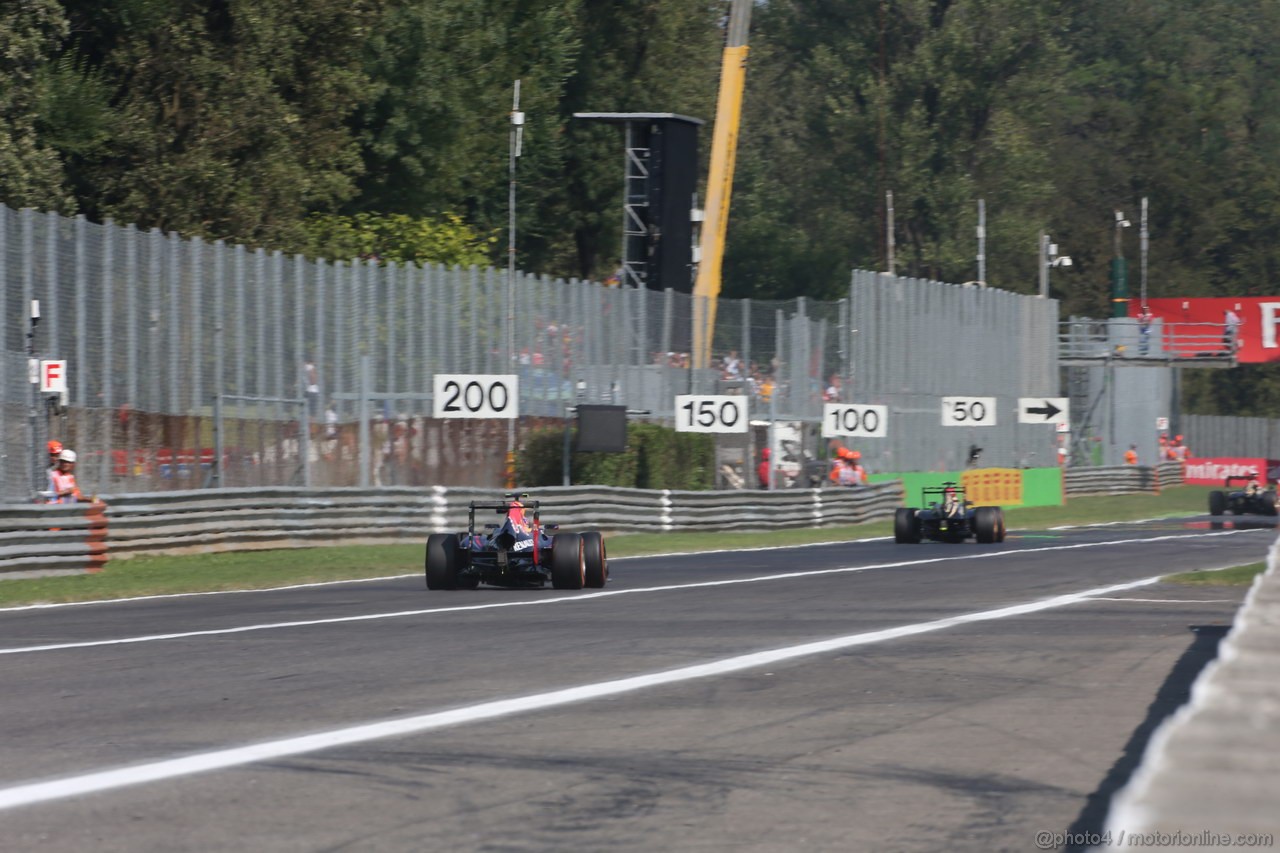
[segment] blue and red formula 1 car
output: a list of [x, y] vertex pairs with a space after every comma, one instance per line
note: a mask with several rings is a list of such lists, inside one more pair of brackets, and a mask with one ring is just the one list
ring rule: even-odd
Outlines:
[[[560, 533], [557, 525], [543, 525], [540, 520], [539, 501], [525, 503], [526, 494], [508, 494], [499, 502], [470, 502], [468, 531], [454, 534], [432, 534], [428, 537], [425, 562], [426, 587], [431, 590], [476, 589], [481, 583], [510, 588], [541, 588], [549, 582], [556, 589], [602, 588], [609, 578], [604, 540], [600, 532]], [[482, 525], [482, 531], [477, 533], [476, 512], [492, 511], [504, 517], [501, 523]]]

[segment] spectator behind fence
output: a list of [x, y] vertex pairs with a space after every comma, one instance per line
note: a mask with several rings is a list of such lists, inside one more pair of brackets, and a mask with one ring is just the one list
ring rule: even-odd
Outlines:
[[54, 492], [53, 477], [59, 466], [59, 457], [64, 447], [59, 440], [54, 439], [47, 442], [48, 462], [46, 472], [46, 490], [50, 498]]
[[1224, 312], [1223, 328], [1224, 326], [1223, 349], [1224, 354], [1232, 355], [1236, 352], [1239, 329], [1242, 321], [1238, 314], [1234, 311], [1227, 308]]
[[77, 457], [75, 451], [68, 449], [64, 449], [59, 453], [57, 466], [50, 474], [50, 503], [60, 504], [82, 502], [84, 498], [77, 485], [74, 470]]
[[1138, 464], [1138, 457], [1136, 445], [1131, 444], [1124, 454], [1124, 464], [1135, 466]]

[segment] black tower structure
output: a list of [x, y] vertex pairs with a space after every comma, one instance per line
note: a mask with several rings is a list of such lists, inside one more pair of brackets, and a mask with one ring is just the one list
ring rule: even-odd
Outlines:
[[683, 293], [692, 293], [695, 266], [693, 223], [698, 174], [698, 130], [704, 120], [671, 113], [575, 113], [575, 118], [608, 122], [624, 126], [625, 154], [623, 228], [620, 278], [622, 284], [656, 290], [670, 289]]

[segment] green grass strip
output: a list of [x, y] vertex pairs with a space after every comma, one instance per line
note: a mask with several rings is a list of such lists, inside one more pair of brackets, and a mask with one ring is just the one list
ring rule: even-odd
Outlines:
[[[239, 552], [184, 556], [143, 556], [111, 562], [103, 573], [0, 580], [0, 606], [124, 598], [136, 596], [276, 587], [297, 584], [400, 575], [423, 572], [424, 544], [355, 546]], [[612, 535], [607, 539], [610, 557], [650, 555], [693, 551], [788, 546], [892, 536], [892, 525], [888, 521], [813, 529], [723, 533], [657, 533]], [[1040, 507], [1009, 510], [1006, 514], [1009, 530], [1042, 530], [1048, 527], [1206, 513], [1209, 487], [1182, 486], [1164, 490], [1161, 495], [1128, 495], [1073, 498], [1064, 507]]]
[[1266, 570], [1266, 565], [1263, 561], [1245, 565], [1215, 570], [1195, 571], [1167, 576], [1161, 579], [1166, 582], [1194, 586], [1250, 586], [1255, 578]]

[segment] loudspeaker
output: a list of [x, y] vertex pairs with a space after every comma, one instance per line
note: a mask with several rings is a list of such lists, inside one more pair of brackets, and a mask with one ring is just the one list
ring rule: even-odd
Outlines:
[[577, 405], [577, 434], [575, 448], [575, 452], [609, 452], [614, 453], [625, 452], [627, 444], [627, 419], [625, 406], [599, 405]]

